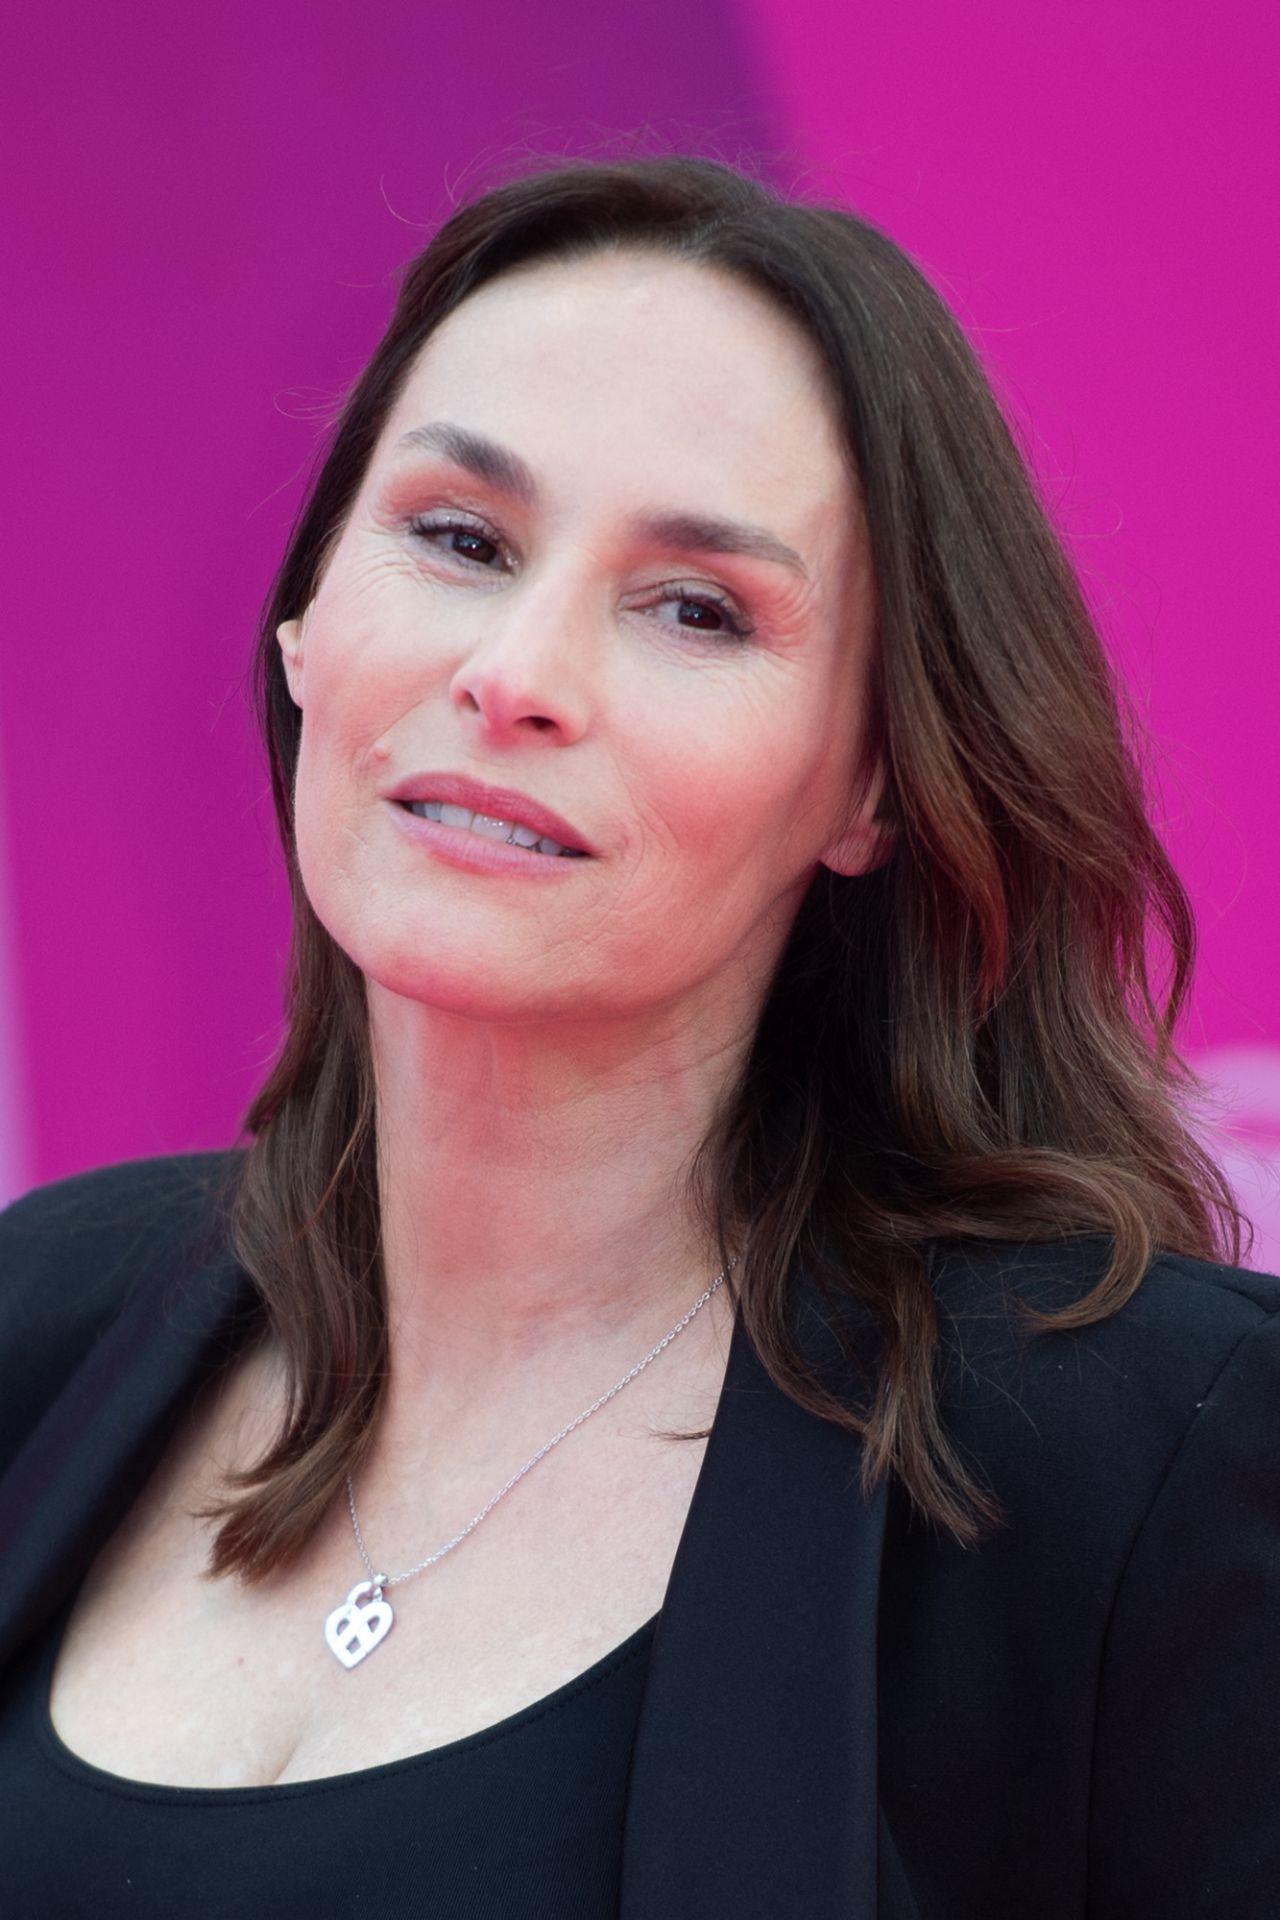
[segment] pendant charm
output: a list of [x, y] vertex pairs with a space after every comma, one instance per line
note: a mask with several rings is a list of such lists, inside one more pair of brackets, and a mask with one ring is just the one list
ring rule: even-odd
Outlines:
[[325, 1622], [325, 1638], [330, 1649], [345, 1668], [352, 1669], [382, 1642], [393, 1624], [394, 1614], [378, 1583], [366, 1579], [352, 1588], [345, 1602], [329, 1614]]

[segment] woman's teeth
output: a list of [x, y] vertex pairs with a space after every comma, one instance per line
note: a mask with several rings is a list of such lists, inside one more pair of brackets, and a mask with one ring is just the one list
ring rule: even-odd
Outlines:
[[540, 836], [533, 830], [525, 826], [481, 814], [460, 806], [436, 801], [412, 801], [406, 803], [410, 811], [421, 817], [466, 830], [494, 840], [511, 843], [546, 854], [570, 857], [585, 857], [576, 850], [567, 848], [548, 836]]

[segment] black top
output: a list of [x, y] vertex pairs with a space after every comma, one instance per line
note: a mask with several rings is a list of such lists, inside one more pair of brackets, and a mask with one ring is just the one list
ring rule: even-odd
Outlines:
[[247, 1789], [183, 1788], [130, 1781], [88, 1764], [62, 1744], [49, 1715], [50, 1683], [69, 1603], [14, 1666], [0, 1706], [0, 1867], [5, 1911], [57, 1914], [60, 1920], [171, 1919], [263, 1920], [264, 1915], [434, 1916], [455, 1920], [617, 1920], [623, 1819], [631, 1752], [657, 1614], [585, 1672], [500, 1723], [412, 1758], [314, 1781]]

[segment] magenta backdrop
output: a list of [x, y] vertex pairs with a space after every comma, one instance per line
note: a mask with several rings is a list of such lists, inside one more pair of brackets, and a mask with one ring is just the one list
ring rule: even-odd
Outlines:
[[1157, 747], [1157, 804], [1201, 917], [1201, 974], [1184, 1044], [1238, 1098], [1232, 1171], [1260, 1229], [1253, 1264], [1280, 1263], [1280, 1216], [1260, 1162], [1280, 1138], [1274, 772], [1276, 284], [1271, 80], [1278, 50], [1271, 13], [1230, 0], [1205, 24], [1186, 7], [1144, 16], [1085, 0], [1070, 9], [828, 6], [817, 0], [632, 4], [607, 17], [583, 0], [550, 12], [501, 2], [478, 17], [384, 0], [372, 32], [334, 3], [128, 10], [72, 3], [12, 30], [1, 136], [14, 196], [4, 328], [10, 593], [0, 670], [0, 779], [7, 817], [0, 876], [9, 950], [0, 941], [0, 1054], [17, 1053], [0, 1099], [0, 1189], [109, 1160], [227, 1142], [273, 1049], [285, 936], [284, 890], [241, 684], [259, 606], [284, 543], [324, 408], [354, 373], [387, 318], [393, 273], [479, 163], [530, 143], [586, 151], [612, 131], [649, 126], [655, 144], [761, 157], [781, 184], [842, 197], [885, 225], [919, 259], [963, 316], [1021, 426]]
[[1277, 621], [1280, 569], [1275, 473], [1280, 381], [1275, 76], [1280, 67], [1280, 15], [1254, 2], [1139, 9], [1093, 0], [1047, 9], [1016, 0], [852, 8], [826, 0], [747, 0], [744, 10], [777, 112], [796, 142], [796, 183], [846, 200], [890, 231], [928, 271], [960, 313], [1020, 426], [1136, 701], [1154, 733], [1157, 816], [1199, 912], [1199, 982], [1184, 1032], [1185, 1051], [1235, 1105], [1217, 1142], [1258, 1230], [1252, 1264], [1280, 1268], [1280, 856], [1277, 852]]

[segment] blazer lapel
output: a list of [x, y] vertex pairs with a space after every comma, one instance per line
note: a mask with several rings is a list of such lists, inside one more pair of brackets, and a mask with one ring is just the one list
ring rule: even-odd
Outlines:
[[[886, 1508], [884, 1483], [866, 1504], [858, 1485], [861, 1441], [798, 1406], [774, 1385], [749, 1344], [739, 1315], [732, 1335], [723, 1390], [659, 1618], [633, 1758], [624, 1841], [620, 1920], [780, 1920], [870, 1920], [878, 1913], [906, 1920], [914, 1911], [877, 1799], [876, 1623], [879, 1576]], [[877, 1908], [877, 1855], [888, 1854]]]
[[234, 1344], [238, 1322], [257, 1304], [252, 1282], [227, 1249], [206, 1266], [134, 1294], [51, 1405], [0, 1481], [0, 1667], [70, 1593], [134, 1499], [178, 1414], [204, 1377]]

